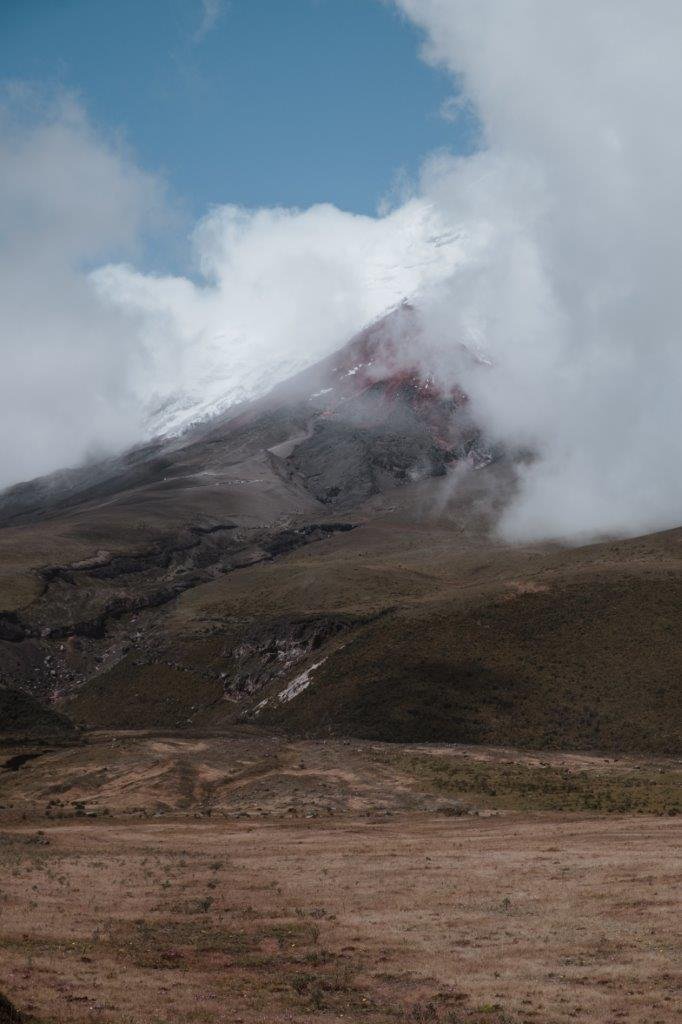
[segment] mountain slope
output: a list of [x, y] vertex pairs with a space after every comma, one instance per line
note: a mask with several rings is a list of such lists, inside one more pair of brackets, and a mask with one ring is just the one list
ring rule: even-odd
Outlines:
[[405, 305], [354, 338], [344, 349], [253, 401], [176, 438], [166, 438], [116, 459], [14, 487], [0, 501], [0, 680], [63, 708], [77, 721], [91, 726], [213, 728], [237, 724], [316, 735], [352, 735], [393, 740], [443, 740], [666, 753], [679, 752], [681, 653], [677, 635], [682, 559], [682, 532], [566, 550], [552, 545], [505, 548], [493, 539], [494, 520], [515, 486], [511, 453], [492, 450], [474, 425], [462, 392], [441, 393], [411, 365], [404, 342], [419, 329], [413, 309]]

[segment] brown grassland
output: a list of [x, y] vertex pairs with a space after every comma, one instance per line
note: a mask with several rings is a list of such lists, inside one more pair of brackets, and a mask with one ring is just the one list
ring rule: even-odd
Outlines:
[[[244, 728], [231, 734], [97, 733], [71, 748], [3, 748], [0, 775], [0, 986], [26, 1019], [45, 1024], [186, 1024], [274, 1024], [311, 1022], [545, 1024], [579, 1021], [603, 1024], [670, 1024], [680, 1020], [680, 804], [680, 763], [662, 759], [613, 758], [468, 746], [402, 746], [356, 741], [289, 741]], [[21, 752], [39, 755], [16, 766]]]

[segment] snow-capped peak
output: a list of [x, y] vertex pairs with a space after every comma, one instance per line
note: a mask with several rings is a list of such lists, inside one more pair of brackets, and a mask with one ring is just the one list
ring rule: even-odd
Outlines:
[[370, 322], [450, 274], [463, 253], [459, 240], [440, 220], [434, 209], [422, 200], [414, 200], [385, 217], [373, 218], [348, 214], [326, 205], [303, 211], [277, 210], [250, 212], [226, 206], [213, 212], [196, 232], [195, 245], [204, 280], [197, 283], [186, 278], [157, 278], [119, 266], [100, 269], [94, 279], [100, 292], [136, 319], [137, 329], [143, 329], [150, 367], [147, 378], [153, 386], [142, 396], [147, 409], [148, 434], [177, 434], [192, 424], [265, 393], [278, 383], [329, 355]]

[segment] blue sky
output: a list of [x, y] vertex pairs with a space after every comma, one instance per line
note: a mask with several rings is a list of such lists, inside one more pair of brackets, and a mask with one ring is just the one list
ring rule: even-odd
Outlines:
[[190, 216], [199, 216], [213, 203], [306, 206], [323, 200], [362, 213], [376, 213], [378, 203], [402, 175], [414, 177], [425, 154], [438, 148], [466, 151], [471, 142], [471, 126], [448, 123], [438, 112], [452, 90], [451, 79], [420, 61], [417, 31], [379, 0], [174, 0], [2, 0], [0, 7], [0, 74], [3, 79], [27, 81], [52, 89], [64, 88], [77, 92], [98, 130], [122, 135], [143, 168], [162, 174]]

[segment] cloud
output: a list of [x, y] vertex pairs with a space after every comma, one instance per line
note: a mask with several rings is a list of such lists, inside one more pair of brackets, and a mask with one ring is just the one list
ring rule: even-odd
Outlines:
[[[604, 533], [636, 533], [679, 524], [682, 514], [682, 402], [682, 311], [680, 302], [682, 139], [677, 129], [682, 115], [682, 7], [673, 0], [593, 0], [588, 4], [549, 4], [542, 0], [397, 0], [399, 6], [425, 33], [424, 57], [449, 68], [481, 120], [482, 150], [467, 159], [439, 157], [426, 164], [422, 192], [463, 240], [465, 254], [454, 274], [422, 303], [426, 340], [422, 358], [444, 378], [464, 381], [476, 412], [494, 438], [533, 448], [540, 457], [524, 471], [520, 494], [501, 522], [506, 538], [582, 537]], [[487, 356], [487, 363], [462, 359], [461, 341]]]
[[384, 218], [357, 216], [323, 204], [306, 210], [215, 207], [196, 227], [189, 242], [195, 271], [192, 278], [155, 275], [134, 270], [146, 234], [168, 216], [162, 182], [141, 171], [127, 151], [96, 133], [76, 99], [64, 95], [49, 103], [26, 87], [14, 85], [0, 105], [0, 305], [2, 320], [0, 347], [0, 487], [130, 446], [160, 431], [178, 431], [191, 422], [268, 388], [338, 347], [367, 322], [435, 278], [447, 276], [458, 254], [457, 244], [426, 202], [414, 199]]
[[213, 30], [225, 9], [225, 5], [224, 0], [202, 0], [202, 11], [200, 23], [193, 37], [195, 43], [199, 43]]
[[461, 119], [468, 111], [465, 98], [460, 94], [454, 94], [445, 98], [441, 104], [439, 112], [443, 120], [454, 123]]
[[134, 253], [145, 225], [163, 209], [163, 189], [157, 181], [139, 171], [119, 149], [96, 136], [77, 102], [65, 95], [46, 105], [32, 90], [15, 84], [0, 97], [0, 305], [2, 324], [0, 336], [0, 486], [78, 461], [93, 453], [119, 448], [135, 439], [140, 430], [140, 412], [133, 381], [144, 355], [135, 338], [127, 336], [125, 320], [103, 305], [88, 279], [86, 267], [115, 254]]
[[126, 315], [154, 362], [154, 394], [149, 396], [150, 430], [176, 430], [198, 418], [268, 390], [271, 386], [343, 345], [353, 334], [382, 312], [422, 289], [426, 283], [447, 276], [459, 255], [458, 245], [427, 203], [415, 199], [381, 219], [351, 214], [324, 203], [305, 210], [279, 208], [251, 210], [229, 205], [215, 208], [196, 227], [191, 242], [198, 279], [145, 275], [126, 265], [107, 265], [90, 276], [99, 294], [116, 311]]
[[480, 150], [464, 158], [438, 154], [427, 159], [417, 192], [378, 218], [356, 216], [323, 204], [304, 210], [217, 207], [199, 223], [191, 239], [195, 270], [192, 276], [159, 276], [134, 270], [135, 250], [153, 211], [163, 207], [162, 188], [122, 151], [97, 135], [73, 100], [27, 113], [31, 103], [17, 94], [3, 105], [0, 144], [0, 304], [4, 321], [0, 344], [0, 414], [3, 436], [14, 440], [0, 449], [0, 485], [79, 460], [91, 452], [135, 442], [157, 429], [174, 429], [264, 389], [343, 343], [352, 332], [404, 296], [419, 293], [424, 332], [419, 358], [443, 382], [460, 382], [471, 395], [473, 410], [493, 439], [534, 450], [538, 458], [523, 469], [519, 494], [502, 519], [502, 535], [511, 540], [642, 532], [679, 524], [682, 510], [682, 403], [682, 311], [680, 302], [682, 139], [677, 129], [682, 111], [682, 7], [672, 0], [591, 0], [591, 4], [549, 4], [541, 0], [394, 0], [424, 31], [425, 57], [450, 69], [456, 92], [480, 120]]

